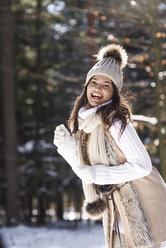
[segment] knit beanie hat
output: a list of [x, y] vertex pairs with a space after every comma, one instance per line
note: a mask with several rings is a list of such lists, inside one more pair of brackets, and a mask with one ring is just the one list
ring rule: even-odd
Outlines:
[[126, 66], [128, 57], [127, 54], [126, 50], [121, 46], [116, 44], [111, 44], [101, 48], [96, 56], [98, 62], [91, 68], [87, 75], [85, 85], [88, 84], [89, 80], [95, 75], [102, 75], [106, 76], [111, 79], [118, 89], [119, 93], [120, 92], [122, 88], [123, 78], [123, 73], [122, 69]]

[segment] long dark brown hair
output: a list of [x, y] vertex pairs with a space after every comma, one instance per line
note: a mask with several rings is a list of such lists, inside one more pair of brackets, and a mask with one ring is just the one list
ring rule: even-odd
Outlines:
[[[96, 112], [96, 114], [99, 114], [101, 118], [104, 125], [108, 128], [112, 125], [115, 121], [120, 120], [122, 123], [120, 131], [120, 135], [122, 134], [126, 126], [128, 121], [133, 121], [131, 120], [132, 110], [131, 103], [130, 103], [128, 95], [126, 91], [119, 94], [118, 90], [114, 83], [112, 83], [113, 87], [113, 93], [112, 102], [106, 105], [102, 106]], [[81, 95], [77, 97], [70, 117], [68, 123], [68, 125], [69, 129], [72, 125], [72, 132], [73, 134], [77, 132], [78, 130], [78, 113], [80, 108], [88, 105], [87, 92], [87, 90], [88, 84], [83, 87], [83, 91]]]

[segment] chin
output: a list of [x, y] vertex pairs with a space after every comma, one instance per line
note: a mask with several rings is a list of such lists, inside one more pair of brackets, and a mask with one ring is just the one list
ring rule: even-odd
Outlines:
[[99, 104], [95, 103], [97, 104], [93, 103], [89, 103], [89, 106], [92, 107], [97, 107], [99, 105], [101, 104]]

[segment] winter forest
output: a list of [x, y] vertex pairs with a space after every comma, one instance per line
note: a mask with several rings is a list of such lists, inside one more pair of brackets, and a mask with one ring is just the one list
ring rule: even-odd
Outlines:
[[84, 215], [82, 208], [84, 198], [80, 179], [75, 176], [70, 167], [58, 153], [53, 142], [54, 130], [56, 126], [62, 123], [66, 125], [75, 99], [80, 93], [86, 77], [86, 73], [95, 62], [92, 55], [96, 54], [100, 47], [109, 43], [118, 42], [127, 50], [129, 57], [128, 65], [124, 72], [124, 84], [128, 89], [132, 101], [134, 126], [149, 154], [153, 164], [160, 172], [162, 176], [166, 181], [166, 61], [166, 2], [162, 0], [76, 0], [0, 0], [0, 116], [1, 120], [0, 125], [0, 225], [15, 226], [22, 224], [35, 227], [59, 223], [74, 228], [80, 225], [81, 220], [87, 220], [87, 227], [89, 222]]

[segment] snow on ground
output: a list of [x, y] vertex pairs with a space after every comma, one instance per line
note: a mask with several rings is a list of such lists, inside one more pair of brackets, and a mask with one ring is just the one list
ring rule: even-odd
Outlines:
[[[96, 224], [89, 226], [85, 225], [81, 225], [76, 229], [70, 229], [58, 228], [54, 226], [40, 227], [29, 227], [24, 225], [20, 225], [16, 227], [2, 227], [0, 230], [0, 236], [3, 248], [105, 248], [104, 236], [103, 232], [102, 225]], [[166, 241], [152, 247], [157, 248], [166, 248]]]
[[104, 236], [103, 232], [102, 225], [96, 224], [89, 226], [87, 224], [79, 226], [77, 229], [59, 229], [55, 227], [28, 227], [24, 225], [20, 225], [16, 227], [5, 227], [1, 228], [0, 233], [3, 248], [105, 248]]

